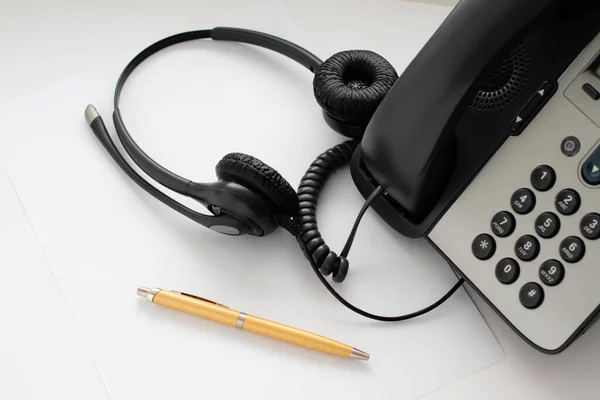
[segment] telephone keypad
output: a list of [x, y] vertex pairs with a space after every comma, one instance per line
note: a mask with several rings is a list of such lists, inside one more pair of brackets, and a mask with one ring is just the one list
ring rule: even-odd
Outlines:
[[[561, 78], [559, 96], [552, 96], [549, 105], [540, 116], [530, 121], [520, 113], [512, 116], [515, 127], [514, 136], [507, 140], [474, 177], [428, 235], [437, 248], [460, 270], [462, 274], [524, 338], [547, 352], [558, 353], [567, 347], [598, 313], [600, 297], [600, 201], [600, 100], [594, 102], [580, 88], [588, 81], [586, 74], [598, 75], [596, 66], [600, 49], [600, 34], [593, 45], [574, 63], [575, 67]], [[481, 233], [487, 233], [496, 240], [495, 254], [486, 261], [478, 260], [469, 250], [469, 240]], [[509, 234], [497, 229], [503, 211], [513, 214], [515, 229]], [[457, 247], [457, 231], [465, 240]], [[600, 84], [594, 88], [600, 91]]]
[[514, 232], [516, 225], [516, 221], [514, 215], [507, 211], [501, 211], [495, 215], [492, 219], [491, 224], [491, 228], [494, 234], [502, 238], [510, 236]]
[[581, 234], [588, 239], [592, 240], [596, 240], [600, 238], [600, 215], [596, 213], [591, 213], [582, 218], [580, 225]]
[[[566, 272], [565, 268], [561, 262], [555, 259], [550, 259], [541, 264], [538, 274], [540, 281], [546, 286], [551, 287], [559, 285], [564, 279]], [[535, 221], [535, 231], [542, 239], [550, 239], [557, 236], [561, 228], [561, 221], [558, 215], [553, 212], [547, 211], [540, 214]], [[521, 274], [521, 267], [515, 259], [507, 257], [500, 260], [495, 266], [495, 276], [501, 284], [510, 285], [518, 281]], [[514, 249], [517, 257], [521, 260], [527, 262], [533, 261], [539, 256], [541, 249], [540, 241], [533, 235], [527, 234], [517, 239]], [[554, 201], [557, 209], [562, 215], [569, 216], [575, 214], [581, 208], [581, 197], [575, 189], [564, 189], [559, 192]], [[547, 165], [540, 165], [533, 170], [530, 178], [532, 187], [539, 192], [547, 192], [556, 184], [556, 174], [553, 168]], [[570, 263], [580, 262], [585, 254], [585, 244], [581, 239], [575, 236], [569, 236], [561, 242], [559, 251], [563, 259]], [[519, 293], [519, 299], [522, 305], [529, 309], [536, 309], [543, 303], [545, 296], [542, 286], [535, 282], [528, 282], [521, 289]], [[523, 215], [532, 212], [536, 205], [536, 196], [533, 191], [527, 188], [520, 188], [514, 192], [511, 198], [511, 206], [516, 213]], [[510, 236], [515, 230], [517, 222], [513, 214], [508, 211], [500, 211], [494, 215], [491, 221], [492, 232], [497, 236], [503, 238]], [[496, 243], [490, 235], [481, 234], [474, 241], [472, 246], [474, 255], [481, 260], [492, 258], [496, 250]], [[590, 213], [581, 220], [580, 227], [582, 235], [591, 240], [600, 239], [600, 213]]]
[[561, 214], [566, 215], [572, 215], [576, 213], [579, 209], [581, 205], [581, 200], [580, 196], [578, 192], [572, 189], [563, 189], [556, 197], [555, 202], [556, 208]]
[[530, 213], [534, 209], [536, 202], [536, 198], [534, 193], [530, 190], [526, 188], [521, 188], [514, 193], [511, 198], [511, 204], [514, 211], [522, 215]]
[[[561, 228], [561, 221], [558, 215], [553, 212], [547, 211], [540, 214], [535, 221], [535, 231], [542, 239], [550, 239], [557, 236]], [[551, 258], [540, 265], [538, 274], [541, 282], [550, 287], [559, 285], [565, 277], [565, 268], [561, 262]], [[539, 256], [541, 249], [540, 241], [533, 235], [526, 234], [517, 239], [514, 248], [516, 256], [521, 260], [527, 262], [533, 261]], [[520, 264], [513, 258], [507, 257], [502, 259], [496, 264], [495, 275], [498, 281], [505, 285], [510, 285], [518, 281], [521, 274]], [[581, 208], [581, 198], [578, 192], [573, 189], [564, 189], [559, 192], [555, 199], [556, 208], [562, 215], [569, 216], [574, 214]], [[530, 178], [532, 187], [539, 192], [547, 192], [556, 184], [556, 174], [553, 168], [547, 165], [540, 165], [533, 170]], [[536, 196], [533, 191], [528, 188], [520, 188], [514, 192], [511, 198], [511, 206], [516, 213], [523, 215], [532, 212], [536, 205]], [[491, 221], [491, 230], [497, 236], [503, 238], [510, 236], [515, 230], [517, 222], [513, 214], [508, 211], [500, 211], [494, 215]], [[581, 239], [571, 235], [561, 242], [559, 251], [563, 259], [570, 263], [579, 262], [585, 254], [585, 245]], [[540, 306], [544, 300], [545, 294], [540, 284], [533, 282], [529, 282], [522, 287], [519, 296], [522, 305], [533, 310]], [[476, 257], [482, 260], [490, 259], [496, 251], [496, 243], [490, 235], [481, 234], [473, 241], [472, 248]], [[600, 214], [590, 213], [581, 220], [580, 227], [582, 235], [591, 240], [600, 239]]]
[[553, 168], [547, 165], [541, 165], [534, 170], [531, 175], [531, 183], [534, 188], [539, 191], [544, 192], [550, 190], [554, 185], [556, 181], [556, 174]]
[[565, 269], [563, 265], [557, 260], [552, 259], [544, 262], [541, 266], [539, 270], [539, 276], [541, 281], [545, 284], [549, 286], [555, 286], [560, 284], [564, 278], [565, 274]]
[[560, 229], [561, 225], [559, 217], [555, 214], [551, 212], [544, 212], [536, 219], [535, 224], [535, 229], [537, 234], [541, 237], [545, 239], [549, 239], [555, 237], [558, 233]]
[[538, 240], [534, 236], [530, 235], [524, 235], [518, 239], [515, 245], [515, 252], [517, 256], [522, 260], [527, 262], [532, 261], [537, 257], [540, 251], [540, 245]]
[[579, 238], [575, 236], [570, 236], [563, 240], [560, 245], [560, 253], [562, 258], [566, 261], [570, 263], [576, 263], [580, 261], [583, 257], [585, 253], [585, 245], [583, 241]]

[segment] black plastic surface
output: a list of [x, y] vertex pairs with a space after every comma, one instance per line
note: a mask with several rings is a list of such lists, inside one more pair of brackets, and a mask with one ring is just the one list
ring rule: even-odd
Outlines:
[[497, 65], [522, 39], [523, 33], [533, 28], [540, 18], [557, 4], [560, 0], [538, 0], [534, 1], [512, 0], [462, 0], [400, 77], [374, 115], [365, 132], [361, 146], [366, 167], [397, 203], [411, 214], [418, 218], [429, 212], [443, 190], [454, 167], [455, 143], [454, 133], [459, 119], [467, 109], [477, 92], [495, 70]]
[[[273, 232], [277, 227], [275, 216], [270, 203], [267, 199], [246, 187], [234, 182], [228, 181], [219, 181], [210, 183], [198, 183], [192, 182], [188, 189], [189, 195], [217, 214], [222, 215], [230, 214], [237, 217], [240, 220], [248, 227], [246, 233], [256, 236], [264, 236]], [[245, 217], [252, 216], [252, 218]]]
[[553, 82], [545, 82], [533, 95], [528, 102], [518, 113], [510, 126], [511, 133], [516, 136], [520, 134], [556, 92], [558, 86]]
[[275, 36], [250, 30], [236, 28], [222, 27], [217, 27], [211, 30], [211, 38], [214, 40], [226, 40], [251, 44], [271, 50], [290, 58], [304, 66], [312, 72], [314, 72], [322, 62], [319, 58], [305, 49], [291, 42]]
[[323, 109], [322, 114], [324, 119], [328, 126], [336, 132], [345, 136], [359, 141], [361, 140], [365, 130], [365, 126], [356, 126], [350, 125], [340, 121], [334, 119]]

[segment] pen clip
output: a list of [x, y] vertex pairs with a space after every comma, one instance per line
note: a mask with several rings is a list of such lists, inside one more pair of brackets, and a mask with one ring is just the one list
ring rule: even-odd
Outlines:
[[230, 308], [224, 305], [205, 298], [200, 297], [195, 295], [181, 292], [175, 292], [181, 295], [189, 297], [202, 301], [206, 302], [223, 307], [228, 308]]

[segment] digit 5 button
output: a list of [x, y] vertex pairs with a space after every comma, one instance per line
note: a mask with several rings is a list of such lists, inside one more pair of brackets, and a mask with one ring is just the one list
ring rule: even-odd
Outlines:
[[560, 220], [556, 214], [549, 212], [544, 212], [536, 219], [535, 224], [535, 229], [538, 234], [543, 238], [547, 239], [555, 237], [558, 233], [561, 225]]

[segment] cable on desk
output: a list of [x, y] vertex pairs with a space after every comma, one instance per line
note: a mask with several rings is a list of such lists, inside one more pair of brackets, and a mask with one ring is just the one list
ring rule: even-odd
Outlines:
[[331, 285], [325, 277], [333, 273], [333, 281], [342, 282], [345, 278], [349, 268], [348, 255], [363, 216], [374, 200], [385, 191], [380, 185], [372, 192], [365, 202], [358, 215], [344, 247], [339, 256], [327, 246], [318, 228], [316, 213], [319, 198], [324, 186], [333, 173], [350, 162], [352, 155], [358, 144], [354, 141], [350, 140], [336, 146], [319, 155], [309, 168], [301, 180], [298, 191], [299, 207], [299, 215], [294, 220], [283, 216], [277, 216], [279, 225], [295, 236], [301, 248], [318, 278], [334, 297], [345, 306], [354, 312], [371, 319], [386, 322], [395, 322], [411, 319], [425, 314], [437, 308], [450, 298], [464, 284], [464, 279], [460, 278], [456, 284], [442, 297], [434, 303], [418, 311], [404, 315], [388, 317], [369, 313], [353, 305], [343, 298]]

